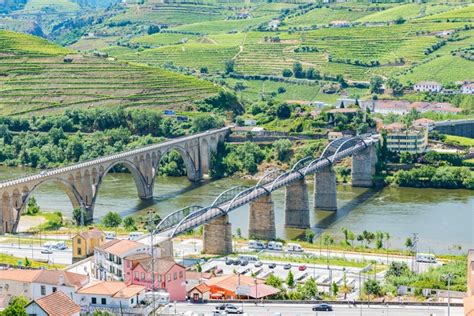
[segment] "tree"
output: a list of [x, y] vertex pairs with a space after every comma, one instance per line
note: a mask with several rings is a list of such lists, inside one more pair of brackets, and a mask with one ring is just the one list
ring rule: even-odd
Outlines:
[[292, 76], [293, 74], [293, 72], [289, 69], [283, 69], [282, 71], [282, 75], [283, 77], [287, 77], [287, 78]]
[[366, 294], [369, 295], [380, 296], [382, 292], [382, 288], [380, 284], [377, 280], [371, 279], [369, 279], [364, 283], [363, 288]]
[[382, 88], [383, 82], [383, 81], [382, 77], [378, 76], [373, 76], [370, 81], [370, 83], [369, 88], [371, 93], [380, 93]]
[[405, 163], [409, 164], [414, 162], [413, 161], [414, 158], [411, 153], [407, 152], [401, 152], [399, 156], [400, 157], [399, 159], [400, 163]]
[[341, 227], [341, 231], [344, 235], [344, 243], [345, 245], [349, 245], [348, 236], [349, 238], [349, 230], [345, 227]]
[[403, 86], [400, 82], [398, 78], [391, 77], [393, 78], [389, 78], [387, 82], [387, 87], [391, 89], [392, 91], [392, 95], [397, 96], [397, 95], [401, 95], [403, 91]]
[[30, 268], [31, 267], [31, 263], [27, 257], [25, 257], [25, 266], [26, 268]]
[[288, 104], [284, 103], [280, 104], [279, 104], [276, 111], [277, 117], [281, 119], [286, 119], [290, 118], [291, 114], [291, 109]]
[[300, 62], [295, 62], [293, 65], [293, 72], [295, 77], [298, 78], [304, 78], [305, 74], [302, 66]]
[[121, 216], [116, 212], [109, 212], [102, 218], [102, 222], [105, 227], [117, 227], [121, 224], [122, 220]]
[[289, 157], [291, 150], [292, 144], [290, 140], [286, 139], [282, 139], [278, 140], [273, 143], [273, 147], [275, 151], [278, 160], [284, 162], [282, 161], [286, 161]]
[[236, 231], [238, 238], [242, 238], [242, 234], [241, 229], [239, 226]]
[[228, 74], [234, 72], [235, 61], [231, 59], [232, 60], [226, 60], [225, 63], [225, 73]]
[[159, 26], [155, 25], [150, 25], [147, 32], [150, 35], [155, 34], [159, 32], [160, 32], [160, 30]]
[[40, 212], [40, 208], [38, 205], [34, 196], [32, 196], [28, 201], [26, 213], [28, 215], [35, 215], [39, 213]]
[[357, 241], [358, 241], [362, 244], [364, 240], [364, 236], [362, 234], [358, 234], [357, 237]]
[[382, 249], [383, 247], [383, 242], [384, 236], [383, 232], [379, 231], [377, 231], [375, 235], [376, 243], [376, 248], [378, 249]]
[[294, 276], [291, 270], [288, 273], [286, 281], [286, 284], [289, 286], [287, 287], [293, 288], [295, 284]]
[[409, 237], [406, 239], [404, 244], [407, 249], [411, 252], [414, 245], [413, 241], [411, 237]]
[[306, 70], [306, 78], [308, 79], [312, 79], [312, 80], [316, 79], [320, 79], [321, 77], [319, 71], [314, 69], [315, 68], [311, 67]]
[[313, 240], [315, 236], [315, 233], [310, 229], [306, 229], [305, 232], [305, 238], [307, 242], [312, 243], [313, 243]]
[[339, 288], [336, 282], [332, 282], [331, 287], [331, 292], [333, 296], [337, 296], [337, 294], [339, 290]]
[[271, 274], [266, 278], [265, 283], [266, 284], [272, 286], [276, 288], [281, 289], [283, 282], [283, 280], [279, 277], [273, 274]]
[[310, 277], [304, 284], [302, 287], [301, 291], [303, 295], [304, 298], [302, 299], [310, 300], [315, 299], [318, 295], [317, 283], [313, 277]]
[[362, 234], [364, 239], [366, 242], [366, 247], [369, 246], [372, 241], [375, 237], [375, 235], [371, 232], [367, 232], [369, 231], [364, 230]]
[[223, 122], [222, 120], [212, 115], [208, 115], [204, 116], [199, 116], [194, 119], [192, 124], [193, 126], [192, 128], [194, 132], [201, 132], [217, 128], [222, 127], [224, 123]]
[[200, 69], [200, 73], [203, 74], [207, 74], [208, 72], [208, 67], [201, 67]]
[[135, 220], [132, 216], [128, 216], [123, 219], [123, 224], [125, 228], [125, 229], [130, 231], [132, 230], [136, 230], [135, 221]]
[[82, 218], [86, 219], [86, 211], [79, 207], [74, 209], [73, 212], [72, 216], [77, 226], [81, 225], [82, 223]]
[[27, 316], [26, 312], [25, 307], [28, 303], [28, 301], [25, 297], [21, 296], [18, 296], [13, 298], [10, 304], [7, 308], [0, 312], [0, 316]]

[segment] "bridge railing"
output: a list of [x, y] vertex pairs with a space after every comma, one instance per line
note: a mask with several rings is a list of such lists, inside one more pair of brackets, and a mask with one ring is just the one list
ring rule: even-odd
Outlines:
[[92, 158], [78, 163], [63, 167], [59, 167], [45, 170], [25, 176], [24, 175], [14, 178], [2, 180], [0, 182], [0, 188], [7, 187], [5, 186], [19, 184], [24, 182], [48, 177], [60, 173], [67, 172], [105, 162], [138, 154], [165, 146], [171, 145], [201, 137], [230, 130], [231, 126], [222, 128], [211, 130], [205, 132], [187, 136], [160, 143], [148, 145], [144, 147], [125, 151], [99, 158]]

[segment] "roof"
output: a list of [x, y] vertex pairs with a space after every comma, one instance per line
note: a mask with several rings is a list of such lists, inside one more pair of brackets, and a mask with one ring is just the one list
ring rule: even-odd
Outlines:
[[357, 108], [338, 108], [336, 109], [332, 109], [327, 112], [329, 113], [356, 113], [360, 110]]
[[365, 107], [369, 107], [369, 109], [373, 109], [377, 110], [384, 109], [395, 109], [408, 110], [408, 108], [410, 104], [408, 101], [400, 100], [371, 100], [369, 101], [364, 101], [363, 104]]
[[269, 285], [263, 284], [257, 284], [259, 285], [254, 285], [250, 287], [250, 297], [257, 299], [265, 297], [276, 294], [281, 291], [280, 290]]
[[36, 303], [47, 315], [52, 316], [68, 316], [79, 313], [81, 309], [79, 305], [78, 305], [70, 298], [66, 294], [61, 291], [57, 291], [53, 293], [33, 301], [26, 306]]
[[419, 82], [414, 85], [437, 85], [441, 86], [442, 85], [437, 82], [433, 81], [421, 81], [423, 82]]
[[128, 298], [132, 297], [140, 292], [145, 290], [145, 286], [135, 285], [127, 285], [123, 282], [115, 281], [97, 281], [85, 286], [77, 291], [77, 293], [82, 294], [101, 295], [113, 297], [118, 298]]
[[34, 281], [38, 283], [48, 284], [55, 285], [64, 285], [70, 287], [80, 288], [81, 287], [88, 282], [89, 278], [87, 275], [80, 274], [66, 271], [58, 270], [41, 270], [37, 277]]
[[206, 272], [201, 272], [187, 271], [185, 272], [186, 280], [195, 280], [208, 279], [212, 278], [212, 273]]
[[421, 111], [432, 111], [451, 112], [455, 113], [463, 111], [462, 110], [462, 109], [454, 107], [451, 103], [445, 102], [415, 102], [411, 104], [411, 107]]
[[[177, 265], [183, 268], [184, 270], [184, 267], [175, 262], [173, 259], [169, 258], [161, 258], [159, 259], [155, 259], [154, 268], [155, 273], [160, 274], [164, 274], [170, 270], [173, 266]], [[150, 259], [140, 262], [139, 266], [140, 264], [146, 272], [151, 270], [152, 261], [150, 256]]]
[[401, 130], [405, 128], [405, 125], [403, 123], [395, 122], [396, 123], [389, 124], [384, 127], [385, 129], [395, 131]]
[[332, 131], [328, 133], [328, 135], [332, 135], [343, 136], [343, 133], [342, 132], [338, 132]]
[[418, 125], [429, 124], [434, 123], [434, 120], [429, 119], [425, 118], [422, 118], [418, 119], [412, 122], [413, 125]]
[[[255, 279], [251, 277], [243, 275], [238, 276], [236, 275], [223, 275], [223, 276], [212, 278], [204, 282], [209, 286], [214, 286], [230, 291], [235, 292], [238, 285], [244, 285], [251, 286], [255, 284]], [[256, 279], [258, 283], [263, 283], [264, 281]]]
[[190, 291], [196, 290], [203, 294], [210, 291], [210, 287], [204, 283], [202, 283], [192, 288]]
[[140, 261], [148, 259], [152, 258], [151, 257], [151, 255], [147, 253], [139, 253], [141, 254], [136, 254], [127, 256], [124, 258], [125, 260], [136, 261]]
[[130, 240], [113, 240], [111, 241], [106, 243], [98, 247], [100, 249], [117, 256], [121, 256], [128, 252], [128, 251], [141, 247], [147, 247], [145, 244], [138, 242]]
[[76, 234], [73, 238], [77, 236], [81, 236], [82, 237], [85, 239], [101, 239], [104, 234], [102, 231], [94, 227], [95, 228], [92, 228], [87, 231]]
[[8, 270], [0, 270], [0, 280], [8, 280], [22, 282], [33, 282], [38, 276], [41, 272], [41, 270], [27, 270], [12, 269]]

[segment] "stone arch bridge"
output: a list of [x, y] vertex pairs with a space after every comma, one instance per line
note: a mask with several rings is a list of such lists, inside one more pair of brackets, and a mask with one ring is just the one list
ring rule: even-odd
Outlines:
[[138, 194], [141, 199], [148, 199], [152, 198], [157, 169], [161, 160], [169, 151], [174, 150], [178, 151], [184, 160], [188, 178], [192, 181], [200, 180], [209, 172], [210, 162], [210, 153], [216, 151], [219, 142], [223, 142], [230, 131], [230, 127], [225, 127], [148, 146], [141, 148], [83, 162], [68, 166], [44, 171], [40, 173], [0, 182], [0, 233], [15, 233], [22, 213], [25, 209], [29, 199], [38, 188], [47, 183], [55, 183], [62, 188], [69, 198], [74, 208], [81, 208], [86, 211], [82, 222], [87, 223], [92, 221], [94, 206], [103, 180], [106, 175], [114, 166], [121, 165], [129, 170], [137, 187]]

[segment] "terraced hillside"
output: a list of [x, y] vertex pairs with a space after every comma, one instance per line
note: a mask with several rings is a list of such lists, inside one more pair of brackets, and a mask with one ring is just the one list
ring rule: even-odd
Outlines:
[[126, 107], [147, 107], [160, 109], [167, 108], [183, 108], [192, 104], [196, 101], [217, 92], [217, 88], [205, 81], [164, 70], [135, 65], [125, 64], [111, 60], [97, 58], [78, 55], [69, 55], [64, 57], [68, 50], [31, 36], [21, 35], [9, 32], [0, 31], [0, 42], [2, 46], [0, 50], [0, 113], [5, 114], [43, 113], [67, 108], [78, 107], [112, 106], [119, 105]]

